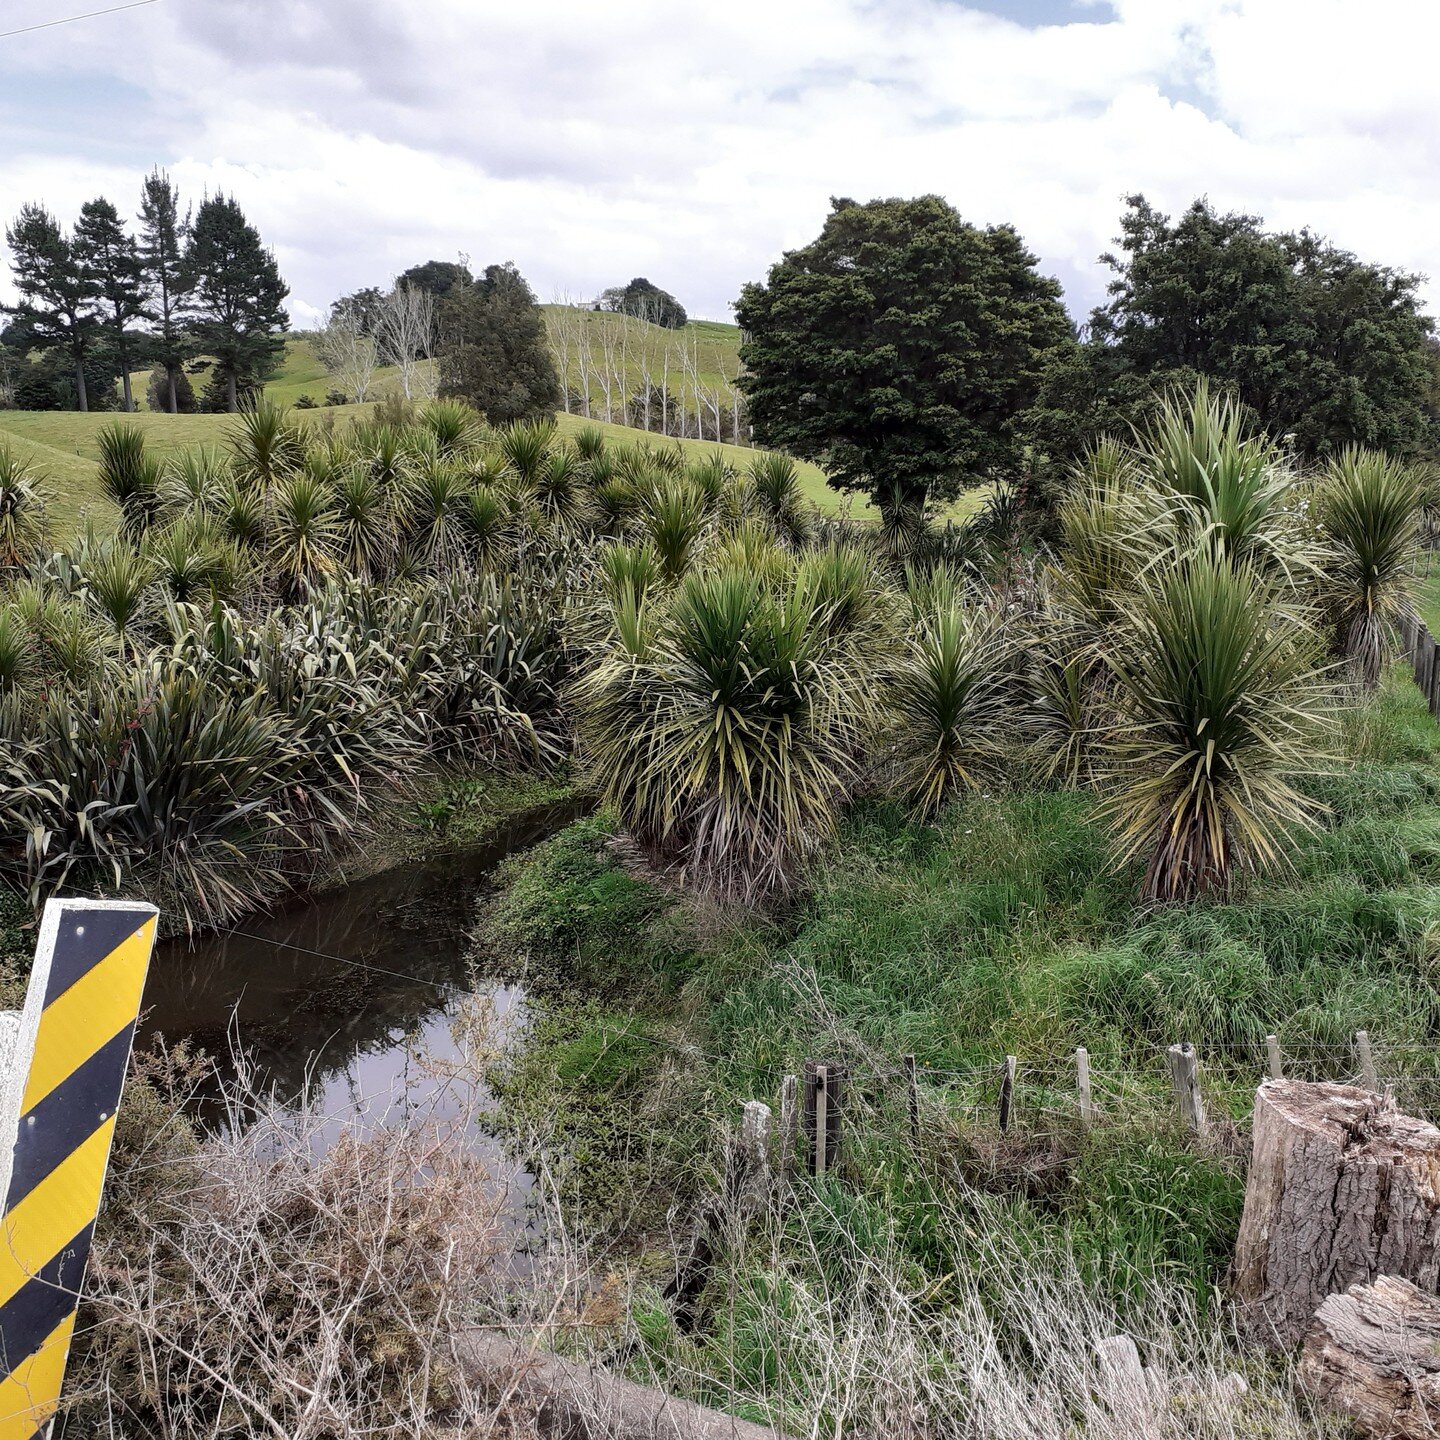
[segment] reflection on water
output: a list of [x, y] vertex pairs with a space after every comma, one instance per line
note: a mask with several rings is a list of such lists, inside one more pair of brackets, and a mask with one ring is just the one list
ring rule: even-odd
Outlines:
[[[432, 1121], [473, 1112], [484, 1099], [446, 1075], [446, 1066], [461, 1059], [452, 1021], [475, 983], [466, 963], [466, 933], [490, 871], [504, 855], [544, 838], [575, 816], [573, 807], [559, 807], [524, 818], [487, 850], [398, 868], [335, 892], [297, 902], [271, 915], [248, 917], [229, 934], [168, 942], [157, 950], [147, 985], [139, 1045], [190, 1038], [233, 1077], [236, 1047], [248, 1057], [253, 1082], [287, 1102], [308, 1099], [339, 1128], [348, 1120], [421, 1106]], [[523, 997], [515, 987], [480, 981], [477, 991], [492, 1004], [501, 1037], [523, 1021]]]

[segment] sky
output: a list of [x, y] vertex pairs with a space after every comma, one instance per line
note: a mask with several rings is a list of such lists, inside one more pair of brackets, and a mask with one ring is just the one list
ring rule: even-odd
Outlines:
[[[0, 39], [0, 218], [37, 199], [68, 221], [96, 193], [133, 213], [145, 171], [166, 167], [191, 203], [216, 190], [234, 195], [278, 257], [296, 325], [312, 323], [334, 298], [428, 258], [515, 261], [542, 299], [585, 298], [641, 274], [676, 294], [695, 317], [728, 319], [741, 285], [820, 231], [830, 198], [941, 194], [975, 224], [1013, 223], [1081, 318], [1102, 298], [1108, 274], [1097, 259], [1113, 243], [1125, 195], [1138, 191], [1171, 213], [1197, 196], [1263, 216], [1274, 229], [1308, 226], [1367, 259], [1436, 276], [1422, 293], [1440, 314], [1440, 6], [1426, 0], [738, 0], [701, 7], [649, 0], [156, 0], [140, 7]], [[78, 15], [116, 0], [0, 0], [0, 31]]]

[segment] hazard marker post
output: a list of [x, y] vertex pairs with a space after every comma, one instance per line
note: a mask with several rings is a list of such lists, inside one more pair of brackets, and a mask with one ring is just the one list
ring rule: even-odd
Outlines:
[[0, 1014], [0, 1364], [0, 1440], [31, 1440], [43, 1434], [57, 1409], [93, 1227], [98, 1212], [118, 1108], [156, 931], [157, 909], [131, 901], [52, 900], [45, 907], [24, 1009]]

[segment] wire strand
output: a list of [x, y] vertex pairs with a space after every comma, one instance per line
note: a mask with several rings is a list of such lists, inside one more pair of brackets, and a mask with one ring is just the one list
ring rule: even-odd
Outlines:
[[127, 3], [77, 15], [0, 32], [0, 39], [52, 28], [123, 11], [155, 4], [159, 0], [130, 0]]

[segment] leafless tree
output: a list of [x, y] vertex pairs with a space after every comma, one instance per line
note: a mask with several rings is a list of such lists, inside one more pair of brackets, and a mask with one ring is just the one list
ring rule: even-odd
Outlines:
[[580, 360], [581, 334], [585, 324], [585, 316], [579, 301], [568, 292], [557, 290], [546, 314], [547, 331], [562, 384], [562, 402], [566, 413], [571, 413], [578, 400], [588, 415], [588, 395], [583, 394], [585, 387], [575, 385], [576, 368], [585, 369]]
[[315, 346], [317, 355], [328, 371], [338, 379], [347, 395], [360, 404], [365, 401], [378, 361], [378, 352], [375, 338], [365, 329], [359, 310], [348, 302], [342, 302], [334, 310], [328, 323], [317, 332]]
[[382, 301], [377, 314], [377, 338], [384, 360], [399, 367], [403, 393], [407, 400], [434, 398], [436, 387], [435, 368], [431, 358], [436, 347], [437, 332], [435, 295], [417, 286], [395, 283]]

